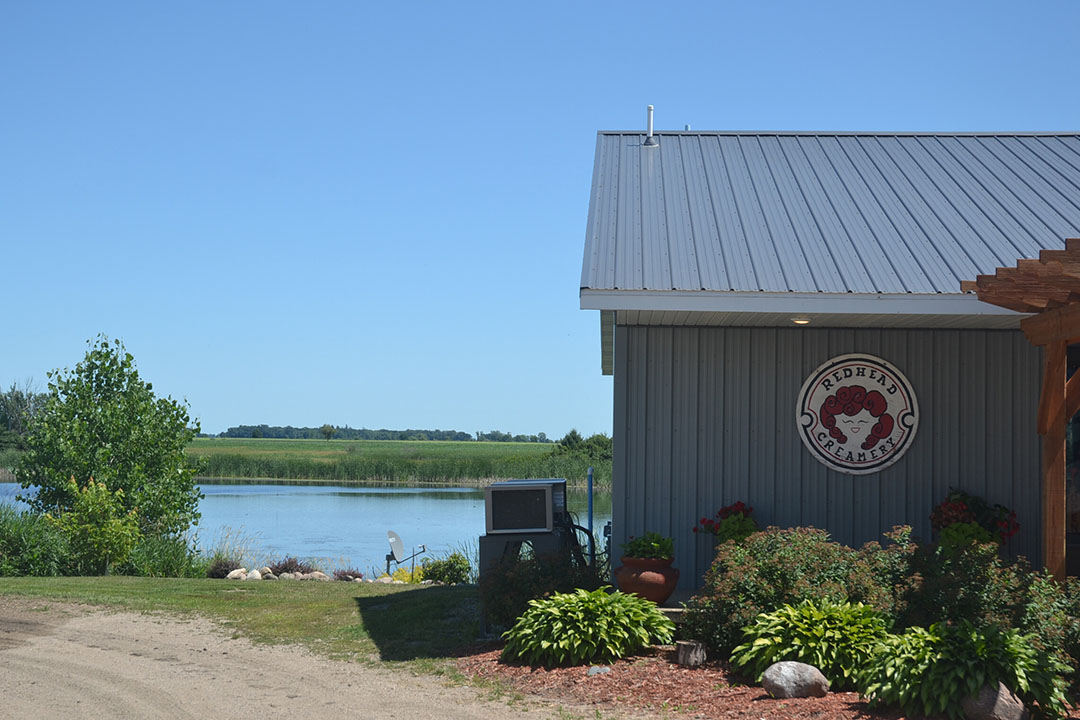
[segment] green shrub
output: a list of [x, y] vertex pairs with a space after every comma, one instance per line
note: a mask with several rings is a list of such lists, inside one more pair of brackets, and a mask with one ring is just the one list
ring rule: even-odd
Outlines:
[[962, 717], [961, 702], [978, 691], [983, 685], [1001, 682], [1020, 697], [1029, 708], [1046, 717], [1061, 717], [1065, 714], [1064, 681], [1061, 676], [1070, 669], [1046, 653], [1035, 648], [1031, 636], [1022, 635], [1016, 630], [1003, 631], [990, 627], [980, 629], [969, 621], [953, 624], [935, 623], [928, 629], [913, 627], [903, 634], [888, 637], [858, 677], [859, 692], [876, 705], [899, 705], [906, 714], [931, 716], [943, 713], [954, 719]]
[[123, 564], [140, 538], [139, 519], [134, 509], [123, 512], [123, 490], [110, 492], [104, 483], [89, 480], [85, 487], [79, 488], [72, 477], [66, 491], [74, 498], [69, 510], [53, 521], [67, 537], [73, 561], [81, 574], [108, 574], [114, 565]]
[[592, 567], [578, 565], [568, 554], [553, 554], [504, 560], [485, 572], [479, 581], [479, 593], [484, 614], [488, 622], [508, 629], [528, 609], [529, 601], [548, 596], [554, 593], [567, 593], [578, 589], [595, 590], [607, 584]]
[[1080, 579], [1071, 576], [1067, 581], [1064, 590], [1064, 625], [1063, 640], [1061, 648], [1062, 652], [1075, 672], [1071, 675], [1069, 690], [1075, 705], [1080, 698]]
[[215, 552], [210, 558], [207, 566], [206, 577], [216, 579], [225, 579], [229, 573], [242, 567], [241, 562], [235, 558], [219, 553]]
[[[422, 565], [418, 567], [398, 566], [390, 576], [392, 580], [410, 584], [419, 584], [425, 579], [424, 568]], [[380, 577], [388, 577], [384, 572]]]
[[531, 601], [528, 609], [503, 637], [508, 641], [502, 653], [504, 658], [550, 667], [563, 664], [606, 663], [628, 655], [653, 643], [671, 642], [675, 626], [652, 602], [619, 592], [609, 593], [604, 588], [590, 592], [580, 589], [572, 593], [555, 594], [549, 598]]
[[[1078, 669], [1080, 658], [1080, 580], [1070, 577], [1063, 586], [1045, 571], [1036, 574], [1028, 587], [1022, 615], [1018, 628], [1021, 632], [1032, 635], [1035, 648], [1049, 652], [1064, 663]], [[1080, 698], [1080, 672], [1074, 672], [1069, 678], [1067, 694], [1075, 701]]]
[[958, 522], [947, 526], [939, 532], [939, 544], [945, 552], [958, 552], [967, 546], [974, 544], [983, 544], [995, 542], [993, 535], [977, 523], [973, 522]]
[[868, 562], [860, 562], [861, 552], [830, 541], [827, 532], [811, 528], [782, 529], [772, 527], [751, 535], [741, 544], [725, 543], [717, 548], [716, 559], [706, 575], [704, 588], [688, 602], [684, 626], [689, 636], [703, 642], [715, 653], [726, 655], [740, 642], [742, 628], [752, 623], [759, 614], [773, 611], [786, 604], [795, 605], [805, 600], [824, 602], [862, 601], [887, 612], [891, 605], [891, 594], [880, 591], [875, 578], [866, 576], [875, 568]]
[[899, 627], [921, 626], [926, 627], [935, 622], [969, 620], [980, 625], [994, 626], [1002, 630], [1021, 627], [1030, 587], [1035, 575], [1023, 559], [1011, 562], [1002, 559], [997, 543], [951, 545], [921, 545], [912, 556], [912, 565], [897, 611]]
[[199, 578], [207, 576], [210, 562], [191, 546], [187, 537], [176, 535], [150, 535], [140, 537], [127, 560], [116, 570], [120, 574], [148, 577]]
[[69, 550], [67, 537], [57, 526], [43, 515], [29, 511], [21, 512], [11, 505], [3, 502], [0, 506], [0, 576], [54, 576], [66, 574], [69, 570]]
[[267, 566], [275, 576], [279, 576], [285, 573], [297, 573], [308, 574], [314, 572], [315, 568], [309, 563], [302, 561], [295, 557], [291, 556], [286, 556], [280, 560], [268, 563]]
[[856, 673], [864, 666], [887, 635], [887, 620], [882, 614], [863, 604], [804, 601], [797, 606], [785, 605], [774, 611], [759, 615], [753, 623], [743, 629], [743, 644], [735, 648], [731, 657], [732, 665], [750, 674], [758, 681], [766, 668], [776, 662], [787, 660], [804, 662], [816, 666], [828, 679], [834, 690], [854, 687]]
[[423, 575], [425, 579], [448, 584], [468, 583], [471, 569], [468, 559], [461, 552], [454, 552], [445, 558], [434, 560], [428, 559], [423, 562]]
[[647, 532], [640, 537], [631, 537], [629, 541], [621, 545], [624, 556], [637, 558], [654, 559], [666, 559], [674, 557], [674, 544], [672, 539], [655, 532]]

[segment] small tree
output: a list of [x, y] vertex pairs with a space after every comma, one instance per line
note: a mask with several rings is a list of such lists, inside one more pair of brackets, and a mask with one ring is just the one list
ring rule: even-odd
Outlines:
[[123, 491], [110, 492], [104, 483], [97, 483], [92, 479], [81, 489], [72, 477], [68, 482], [67, 490], [74, 498], [72, 508], [53, 521], [68, 538], [75, 563], [82, 573], [108, 574], [113, 566], [125, 562], [139, 538], [138, 518], [134, 509], [123, 513]]
[[74, 508], [78, 490], [87, 487], [92, 478], [110, 488], [124, 513], [135, 510], [143, 534], [180, 533], [198, 520], [199, 493], [194, 478], [199, 465], [183, 452], [200, 428], [198, 422], [190, 420], [187, 407], [169, 398], [156, 398], [150, 384], [142, 380], [122, 343], [100, 335], [96, 341], [88, 341], [89, 350], [75, 369], [49, 372], [48, 394], [32, 421], [26, 440], [26, 451], [16, 468], [16, 476], [24, 489], [36, 488], [36, 493], [19, 497], [37, 510], [60, 515]]
[[335, 428], [329, 424], [324, 424], [320, 429], [321, 433], [328, 442], [336, 433], [336, 428]]

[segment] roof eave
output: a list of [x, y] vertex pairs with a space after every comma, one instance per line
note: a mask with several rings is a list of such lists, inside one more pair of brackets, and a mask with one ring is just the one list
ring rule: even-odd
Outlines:
[[905, 293], [821, 293], [717, 291], [601, 290], [580, 288], [580, 308], [588, 310], [636, 310], [647, 311], [816, 314], [936, 315], [975, 316], [1004, 315], [1023, 317], [1020, 313], [984, 303], [973, 293], [935, 293], [927, 294]]

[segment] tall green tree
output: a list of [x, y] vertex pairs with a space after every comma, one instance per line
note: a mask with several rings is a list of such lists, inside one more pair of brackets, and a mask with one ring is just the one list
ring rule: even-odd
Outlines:
[[336, 433], [336, 428], [329, 424], [324, 424], [320, 429], [321, 434], [324, 436], [325, 440], [329, 441]]
[[24, 488], [37, 490], [20, 498], [39, 510], [60, 514], [70, 511], [78, 498], [73, 488], [86, 488], [92, 478], [114, 492], [120, 490], [124, 512], [134, 510], [143, 534], [181, 533], [197, 522], [200, 494], [194, 480], [199, 465], [183, 452], [199, 430], [199, 423], [190, 418], [187, 405], [154, 395], [151, 384], [140, 379], [134, 360], [119, 340], [111, 341], [103, 335], [89, 342], [85, 358], [73, 368], [49, 373], [48, 393], [30, 425], [25, 442], [26, 451], [16, 467], [16, 477]]

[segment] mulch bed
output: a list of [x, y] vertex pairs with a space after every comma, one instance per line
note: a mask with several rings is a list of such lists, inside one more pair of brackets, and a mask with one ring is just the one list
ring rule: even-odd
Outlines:
[[[722, 663], [711, 663], [694, 669], [676, 665], [674, 648], [665, 646], [608, 665], [610, 672], [588, 676], [589, 666], [547, 669], [499, 661], [500, 649], [491, 645], [461, 656], [457, 663], [460, 670], [470, 676], [501, 681], [517, 691], [557, 701], [594, 706], [603, 713], [605, 708], [652, 712], [661, 711], [690, 718], [765, 718], [785, 720], [899, 720], [904, 715], [896, 709], [871, 709], [866, 701], [855, 692], [834, 692], [823, 698], [790, 699], [780, 700], [771, 698], [759, 687], [740, 684], [746, 680], [734, 678]], [[1080, 718], [1080, 712], [1075, 710], [1069, 717]]]
[[871, 710], [865, 701], [854, 692], [834, 692], [823, 698], [777, 700], [770, 697], [759, 687], [742, 685], [719, 663], [711, 663], [694, 669], [676, 665], [674, 647], [661, 646], [649, 652], [608, 665], [610, 672], [588, 676], [588, 666], [548, 669], [499, 661], [500, 650], [489, 647], [458, 659], [458, 666], [465, 674], [484, 679], [498, 679], [522, 693], [536, 695], [553, 700], [596, 706], [602, 711], [605, 706], [640, 711], [665, 711], [695, 718], [766, 718], [824, 720], [835, 718], [858, 718], [868, 720], [896, 720], [903, 715], [896, 711]]

